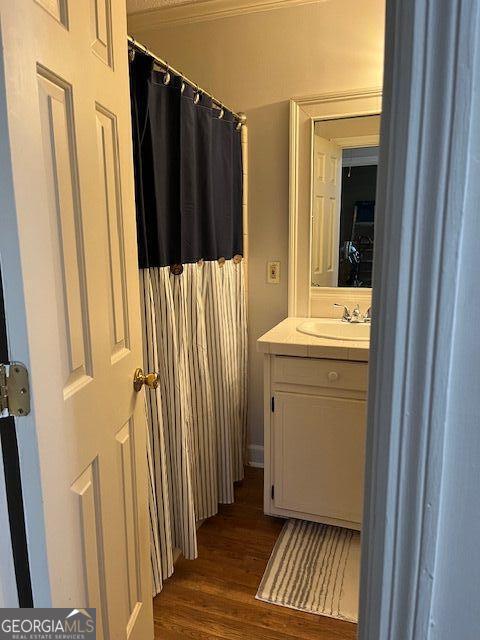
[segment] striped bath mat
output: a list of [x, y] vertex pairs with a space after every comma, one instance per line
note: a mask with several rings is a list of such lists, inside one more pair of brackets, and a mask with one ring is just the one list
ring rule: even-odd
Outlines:
[[354, 622], [358, 621], [359, 576], [360, 572], [360, 536], [358, 532], [337, 527], [291, 519], [286, 522], [275, 545], [256, 595], [259, 600], [307, 612]]

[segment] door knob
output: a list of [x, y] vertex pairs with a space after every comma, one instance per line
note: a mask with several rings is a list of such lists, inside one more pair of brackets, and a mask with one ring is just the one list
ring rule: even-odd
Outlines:
[[144, 384], [151, 389], [156, 389], [159, 385], [159, 377], [158, 373], [149, 373], [145, 374], [141, 368], [137, 368], [134, 374], [133, 383], [135, 391], [139, 392]]

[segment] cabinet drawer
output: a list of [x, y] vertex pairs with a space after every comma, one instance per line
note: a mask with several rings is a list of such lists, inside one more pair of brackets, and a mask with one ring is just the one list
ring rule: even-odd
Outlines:
[[322, 387], [359, 391], [367, 391], [368, 364], [364, 363], [347, 362], [337, 360], [315, 359], [311, 358], [276, 356], [273, 362], [273, 382]]

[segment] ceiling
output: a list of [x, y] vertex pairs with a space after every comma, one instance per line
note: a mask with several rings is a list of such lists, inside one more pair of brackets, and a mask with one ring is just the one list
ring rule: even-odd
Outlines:
[[187, 4], [193, 4], [199, 2], [205, 2], [209, 0], [126, 0], [127, 6], [127, 12], [131, 14], [136, 12], [160, 8], [170, 7]]

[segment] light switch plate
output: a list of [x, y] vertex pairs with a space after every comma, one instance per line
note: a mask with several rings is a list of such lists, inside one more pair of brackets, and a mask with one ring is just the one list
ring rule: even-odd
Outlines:
[[267, 264], [267, 282], [271, 284], [278, 284], [280, 281], [280, 261], [269, 261]]

